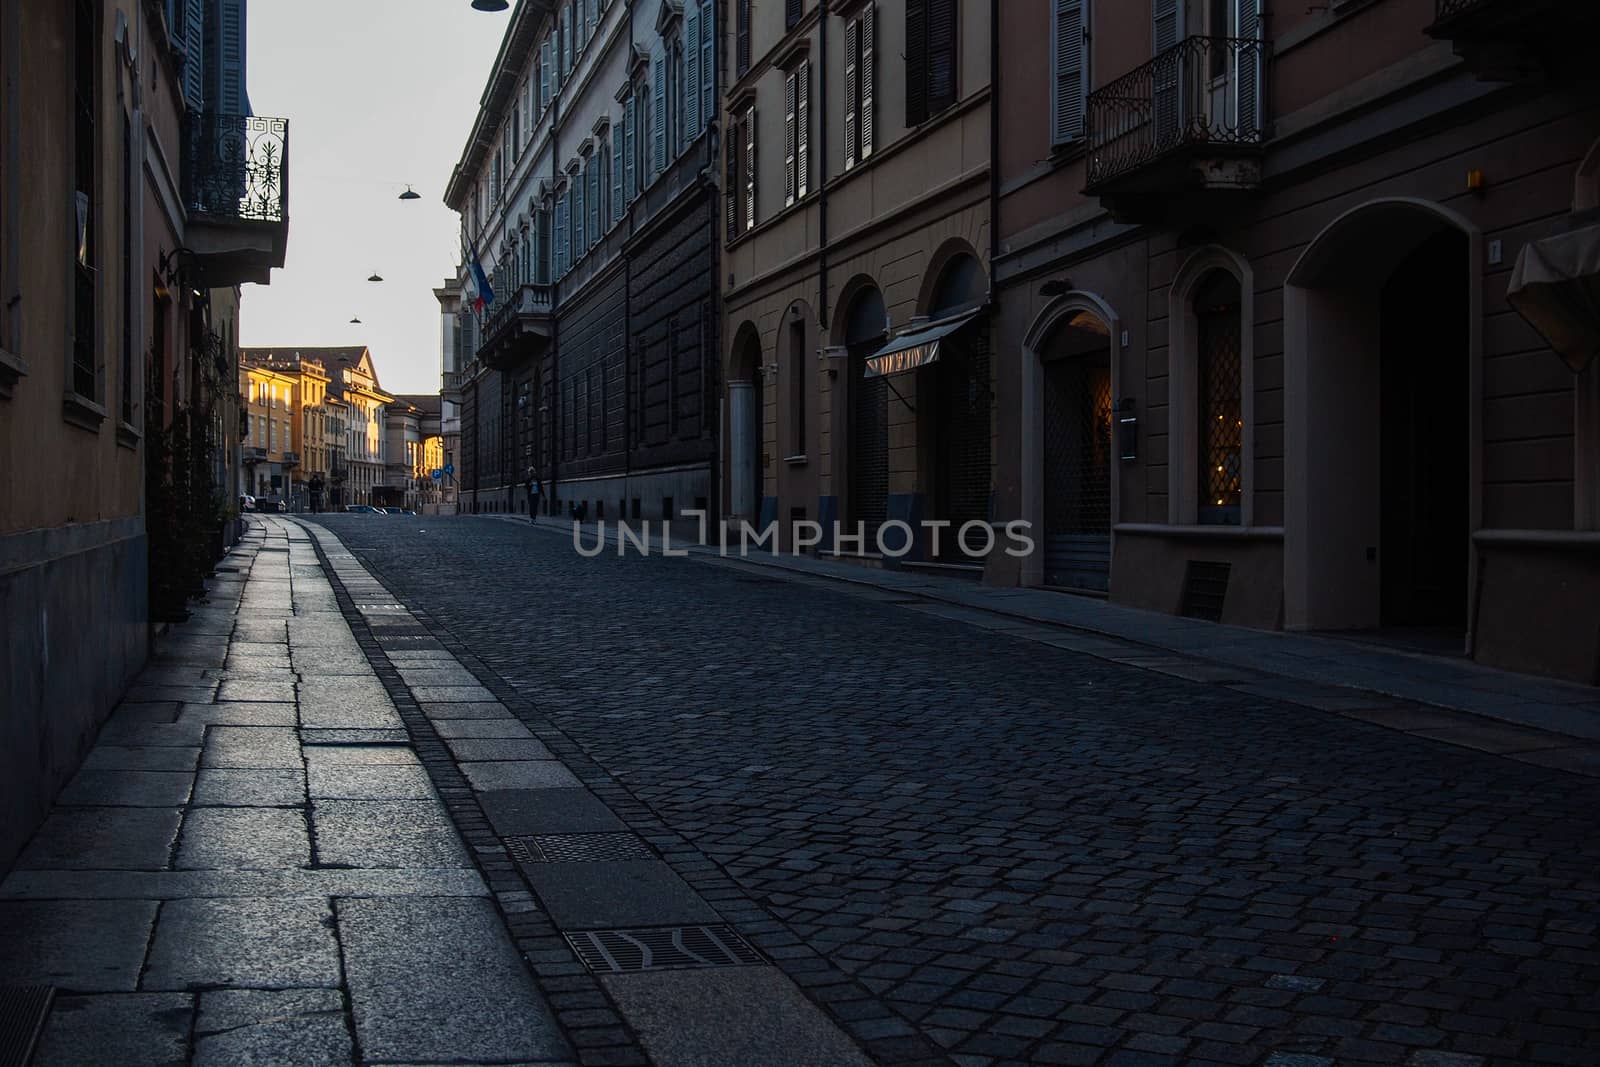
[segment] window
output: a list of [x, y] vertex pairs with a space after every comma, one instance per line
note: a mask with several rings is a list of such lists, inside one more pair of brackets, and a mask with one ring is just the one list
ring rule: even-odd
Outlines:
[[[716, 32], [717, 26], [714, 0], [703, 0], [700, 4], [698, 83], [700, 94], [698, 114], [690, 134], [691, 141], [714, 120], [716, 115]], [[694, 37], [691, 33], [690, 40], [693, 48]]]
[[805, 321], [794, 313], [789, 324], [791, 414], [791, 454], [798, 456], [807, 454], [807, 411], [808, 361], [805, 343]]
[[624, 106], [623, 141], [623, 164], [624, 197], [625, 203], [631, 203], [637, 195], [638, 188], [637, 173], [637, 135], [636, 101], [641, 95], [635, 90], [626, 98]]
[[572, 254], [574, 261], [582, 256], [587, 247], [586, 238], [586, 193], [587, 181], [584, 172], [576, 168], [572, 171], [573, 185], [573, 200], [572, 213], [573, 219]]
[[1083, 135], [1088, 77], [1088, 33], [1086, 23], [1087, 5], [1081, 0], [1052, 0], [1051, 27], [1052, 56], [1051, 141], [1054, 146], [1075, 142]]
[[611, 132], [608, 128], [601, 136], [597, 155], [598, 161], [596, 185], [594, 195], [599, 223], [596, 232], [597, 239], [609, 229], [619, 216], [615, 202], [613, 177]]
[[98, 221], [94, 214], [98, 147], [96, 124], [96, 68], [98, 32], [95, 0], [76, 0], [74, 14], [74, 183], [76, 207], [76, 261], [74, 266], [72, 391], [91, 400], [98, 396], [96, 293], [95, 281], [98, 252], [95, 230]]
[[756, 223], [757, 213], [757, 143], [756, 110], [753, 104], [746, 109], [744, 123], [745, 144], [744, 149], [745, 190], [744, 203], [744, 226], [746, 230], [753, 229]]
[[906, 0], [906, 124], [913, 128], [952, 106], [956, 99], [956, 0]]
[[551, 279], [552, 230], [552, 215], [549, 207], [544, 207], [536, 213], [536, 261], [537, 281], [541, 284], [549, 284]]
[[687, 129], [688, 124], [687, 107], [689, 99], [698, 99], [698, 87], [691, 98], [687, 89], [686, 62], [682, 37], [673, 40], [670, 47], [671, 61], [670, 67], [672, 102], [669, 125], [669, 143], [670, 159], [681, 155], [688, 142]]
[[552, 95], [551, 87], [552, 63], [552, 37], [547, 35], [540, 45], [537, 69], [540, 115], [550, 106]]
[[625, 118], [620, 118], [614, 124], [611, 130], [612, 141], [608, 163], [610, 183], [611, 211], [612, 223], [619, 221], [625, 212], [625, 193], [624, 180], [625, 162], [627, 158], [626, 142]]
[[751, 0], [736, 0], [736, 42], [735, 46], [736, 60], [736, 76], [743, 76], [751, 66]]
[[785, 82], [785, 206], [791, 205], [808, 194], [809, 156], [808, 144], [810, 123], [809, 98], [810, 62], [804, 61], [787, 75]]
[[849, 169], [870, 156], [873, 149], [875, 109], [875, 4], [869, 3], [857, 16], [846, 21], [845, 32], [845, 168]]
[[1242, 415], [1242, 348], [1240, 291], [1238, 282], [1232, 275], [1217, 269], [1199, 285], [1194, 298], [1197, 351], [1199, 482], [1198, 520], [1203, 524], [1239, 525], [1241, 521], [1243, 420]]
[[651, 62], [651, 81], [650, 112], [651, 122], [649, 126], [651, 146], [650, 164], [647, 174], [647, 184], [665, 169], [667, 160], [667, 109], [668, 75], [664, 42], [658, 42], [654, 49]]
[[588, 209], [587, 231], [588, 237], [586, 248], [592, 247], [600, 240], [602, 233], [602, 191], [604, 186], [601, 180], [601, 171], [603, 167], [603, 145], [601, 145], [590, 158], [585, 169], [588, 187], [586, 194]]

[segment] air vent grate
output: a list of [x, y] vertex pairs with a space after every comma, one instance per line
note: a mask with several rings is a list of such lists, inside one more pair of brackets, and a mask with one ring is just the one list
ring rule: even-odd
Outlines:
[[591, 971], [606, 973], [629, 973], [658, 970], [753, 965], [765, 962], [759, 953], [727, 925], [584, 931], [565, 935], [574, 950]]
[[49, 1011], [54, 992], [53, 987], [45, 985], [0, 985], [0, 1067], [23, 1067], [28, 1063]]
[[1231, 569], [1231, 563], [1190, 560], [1187, 564], [1181, 614], [1186, 617], [1197, 618], [1215, 622], [1221, 620]]
[[521, 863], [562, 862], [623, 861], [656, 858], [648, 846], [634, 834], [625, 832], [547, 835], [506, 838], [507, 853]]

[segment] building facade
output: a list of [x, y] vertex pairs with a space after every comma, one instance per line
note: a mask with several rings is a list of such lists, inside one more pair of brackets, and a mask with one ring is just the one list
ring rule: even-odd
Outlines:
[[[723, 100], [722, 191], [725, 417], [722, 453], [724, 512], [763, 526], [778, 520], [785, 548], [797, 520], [822, 523], [825, 549], [875, 557], [885, 522], [900, 519], [914, 532], [910, 544], [896, 531], [887, 547], [910, 560], [976, 567], [952, 534], [934, 543], [923, 522], [986, 523], [990, 517], [992, 409], [990, 335], [991, 4], [977, 0], [890, 0], [770, 3], [736, 0], [722, 30], [730, 70]], [[832, 543], [834, 523], [863, 540]]]
[[[184, 48], [191, 23], [206, 18], [213, 4], [118, 0], [41, 3], [0, 0], [0, 450], [13, 461], [0, 466], [0, 595], [9, 623], [0, 679], [0, 869], [7, 869], [148, 655], [152, 616], [178, 617], [204, 562], [179, 548], [190, 535], [222, 538], [220, 521], [200, 531], [181, 528], [184, 516], [221, 514], [234, 487], [228, 457], [237, 450], [236, 287], [281, 265], [286, 231], [283, 190], [250, 198], [254, 183], [215, 197], [220, 163], [207, 129], [242, 117], [187, 100], [184, 78], [206, 73], [205, 57]], [[286, 123], [264, 119], [277, 145], [287, 143]]]
[[1027, 559], [990, 558], [989, 581], [1098, 591], [1121, 603], [1265, 628], [1385, 632], [1494, 664], [1596, 682], [1600, 673], [1600, 538], [1595, 537], [1600, 408], [1593, 365], [1576, 375], [1509, 300], [1518, 259], [1593, 222], [1600, 180], [1600, 96], [1574, 42], [1593, 39], [1593, 5], [1541, 3], [1537, 18], [1502, 0], [1393, 0], [1265, 10], [1259, 0], [1155, 0], [1153, 5], [1010, 0], [996, 7], [1002, 66], [996, 88], [997, 320], [996, 518], [1031, 521], [1043, 549]]
[[433, 293], [440, 304], [441, 316], [440, 450], [439, 510], [443, 513], [453, 513], [458, 500], [459, 474], [456, 465], [461, 452], [462, 426], [462, 372], [465, 362], [460, 279], [450, 277]]
[[[440, 294], [446, 311], [458, 299], [461, 379], [459, 482], [461, 508], [479, 512], [526, 511], [525, 482], [538, 475], [550, 511], [577, 507], [590, 517], [662, 520], [711, 506], [717, 393], [713, 140], [715, 126], [717, 6], [710, 0], [578, 0], [559, 4], [523, 2], [516, 5], [467, 146], [447, 189], [446, 202], [463, 216], [463, 264], [458, 293]], [[494, 299], [481, 308], [470, 268], [475, 255], [486, 273]]]
[[294, 495], [294, 476], [300, 462], [300, 447], [295, 438], [300, 413], [303, 408], [300, 376], [289, 366], [263, 360], [255, 363], [245, 362], [240, 371], [245, 401], [246, 420], [243, 444], [244, 494], [289, 503]]

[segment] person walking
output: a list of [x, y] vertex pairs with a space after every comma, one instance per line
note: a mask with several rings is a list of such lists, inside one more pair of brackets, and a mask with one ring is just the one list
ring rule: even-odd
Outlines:
[[538, 514], [541, 490], [541, 486], [536, 473], [531, 473], [527, 482], [528, 508], [530, 524], [536, 523]]

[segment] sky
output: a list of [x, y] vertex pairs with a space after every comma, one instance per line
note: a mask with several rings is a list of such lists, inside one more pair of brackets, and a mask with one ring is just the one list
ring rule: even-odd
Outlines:
[[[391, 393], [437, 393], [440, 382], [440, 310], [432, 291], [454, 273], [459, 257], [459, 217], [442, 203], [444, 188], [464, 146], [509, 15], [471, 10], [468, 0], [254, 0], [247, 8], [247, 86], [254, 113], [289, 119], [289, 236], [285, 266], [273, 272], [270, 286], [244, 285], [241, 310], [241, 343], [248, 346], [300, 347], [363, 344], [370, 348], [381, 385]], [[423, 198], [414, 202], [396, 199], [409, 183]], [[383, 283], [366, 281], [376, 271]]]

